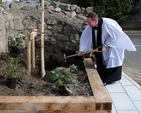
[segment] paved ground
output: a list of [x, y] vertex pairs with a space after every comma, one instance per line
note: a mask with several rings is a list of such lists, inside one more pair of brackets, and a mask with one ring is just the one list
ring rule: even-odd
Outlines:
[[141, 70], [140, 72], [141, 68], [141, 31], [133, 31], [135, 32], [127, 33], [130, 38], [134, 44], [137, 50], [138, 51], [134, 52], [125, 51], [125, 57], [123, 65], [123, 72], [133, 79], [134, 80], [140, 85], [141, 85]]
[[136, 52], [131, 52], [125, 51], [125, 58], [124, 62], [123, 67], [122, 79], [119, 81], [113, 84], [109, 85], [106, 86], [107, 90], [109, 93], [112, 100], [112, 113], [141, 113], [141, 70], [141, 49], [141, 31], [137, 32], [133, 32], [135, 31], [131, 32], [126, 32], [132, 41], [134, 43], [137, 50]]
[[141, 113], [141, 86], [140, 86], [132, 79], [124, 73], [122, 75], [122, 79], [119, 81], [113, 84], [109, 85], [106, 86], [107, 90], [109, 93], [112, 100], [112, 113]]

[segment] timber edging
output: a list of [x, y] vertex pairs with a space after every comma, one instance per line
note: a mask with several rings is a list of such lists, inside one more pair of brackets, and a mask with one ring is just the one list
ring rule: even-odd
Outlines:
[[92, 91], [94, 95], [92, 96], [0, 96], [0, 113], [111, 113], [112, 105], [112, 103], [109, 95], [99, 76], [94, 68], [93, 63], [91, 59], [86, 59], [84, 62], [84, 64], [88, 77], [91, 87]]
[[[96, 110], [101, 110], [99, 109], [108, 110], [112, 110], [112, 101], [109, 94], [106, 89], [104, 85], [103, 84], [103, 83], [98, 74], [96, 69], [94, 68], [94, 64], [90, 58], [86, 59], [85, 59], [84, 63], [87, 74], [91, 87], [96, 103]], [[109, 111], [106, 112], [111, 113], [111, 111], [107, 112]]]

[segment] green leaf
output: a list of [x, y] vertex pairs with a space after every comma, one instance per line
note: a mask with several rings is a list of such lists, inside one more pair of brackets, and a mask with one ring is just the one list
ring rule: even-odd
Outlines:
[[11, 78], [16, 78], [16, 75], [20, 66], [19, 61], [19, 59], [17, 58], [13, 58], [9, 56], [8, 57], [4, 57], [8, 64], [7, 66], [6, 77]]
[[51, 81], [54, 81], [56, 85], [56, 87], [58, 87], [64, 84], [64, 85], [67, 84], [71, 84], [77, 82], [77, 76], [74, 72], [74, 70], [77, 70], [77, 68], [73, 63], [72, 66], [71, 64], [69, 68], [62, 67], [58, 67], [51, 71], [51, 73], [49, 77], [53, 80]]

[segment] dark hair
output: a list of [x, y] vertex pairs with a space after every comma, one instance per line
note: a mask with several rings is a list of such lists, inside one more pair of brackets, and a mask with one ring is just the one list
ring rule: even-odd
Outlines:
[[92, 20], [97, 19], [99, 18], [98, 14], [94, 12], [90, 12], [92, 13], [88, 13], [87, 18], [91, 18]]

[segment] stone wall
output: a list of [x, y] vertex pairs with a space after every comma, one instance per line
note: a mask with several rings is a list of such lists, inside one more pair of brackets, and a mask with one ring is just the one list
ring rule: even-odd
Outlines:
[[[76, 38], [80, 36], [86, 24], [85, 21], [87, 13], [92, 12], [93, 8], [92, 7], [88, 7], [86, 8], [80, 7], [74, 4], [67, 4], [68, 2], [71, 3], [72, 0], [57, 0], [53, 1], [51, 0], [47, 0], [44, 2], [45, 6], [45, 11], [44, 9], [45, 15], [44, 22], [45, 26], [44, 31], [45, 29], [45, 37], [44, 35], [45, 40], [50, 40], [54, 42], [58, 42], [63, 46], [66, 48], [71, 48], [71, 40]], [[32, 29], [37, 29], [38, 31], [38, 36], [35, 38], [40, 38], [41, 26], [41, 6], [39, 2], [34, 1], [30, 3], [32, 4], [25, 3], [27, 2], [15, 3], [13, 2], [8, 4], [6, 3], [1, 4], [0, 7], [0, 53], [3, 52], [8, 52], [8, 37], [11, 35], [17, 36], [18, 34], [22, 34], [27, 35], [27, 33], [31, 32]], [[128, 20], [122, 24], [120, 25], [125, 29], [130, 29], [139, 28], [141, 25], [141, 21], [140, 17], [141, 13], [140, 13], [135, 16], [132, 19]], [[141, 5], [140, 3], [139, 6]]]
[[[85, 19], [86, 19], [85, 15], [88, 13], [93, 11], [93, 8], [91, 7], [86, 8], [82, 8], [76, 5], [72, 5], [59, 2], [52, 2], [45, 1], [45, 6], [44, 15], [45, 13], [44, 23], [45, 27], [44, 28], [45, 33], [44, 36], [45, 40], [50, 40], [54, 42], [58, 42], [63, 46], [66, 48], [70, 48], [71, 46], [71, 40], [80, 37], [81, 33], [85, 26]], [[0, 7], [0, 17], [2, 18], [0, 21], [0, 44], [1, 44], [0, 48], [0, 52], [8, 52], [8, 44], [7, 46], [8, 41], [8, 37], [12, 35], [17, 36], [18, 34], [22, 34], [27, 35], [27, 33], [31, 32], [32, 29], [37, 29], [38, 31], [38, 36], [35, 38], [40, 38], [41, 26], [41, 5], [33, 2], [34, 3], [28, 4], [24, 3], [24, 6], [19, 3], [17, 4], [18, 3], [2, 4]]]
[[7, 51], [7, 47], [6, 49], [7, 43], [7, 39], [5, 38], [6, 34], [5, 36], [6, 32], [5, 29], [5, 25], [1, 19], [0, 22], [0, 52], [4, 52]]

